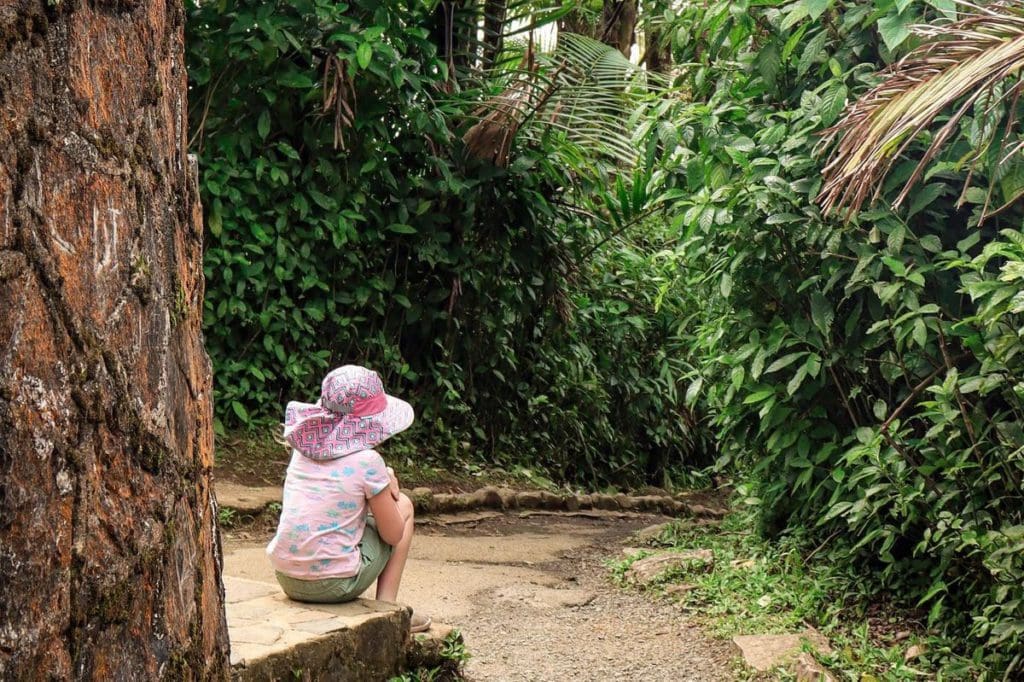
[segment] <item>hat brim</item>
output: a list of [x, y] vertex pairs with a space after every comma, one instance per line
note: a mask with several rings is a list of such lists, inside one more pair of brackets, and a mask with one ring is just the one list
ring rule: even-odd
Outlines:
[[413, 423], [415, 416], [412, 406], [404, 400], [387, 395], [387, 406], [381, 412], [366, 416], [342, 415], [330, 411], [318, 405], [303, 403], [289, 403], [286, 413], [284, 437], [300, 453], [312, 459], [323, 460], [335, 459], [357, 452], [373, 448], [393, 436], [407, 429]]

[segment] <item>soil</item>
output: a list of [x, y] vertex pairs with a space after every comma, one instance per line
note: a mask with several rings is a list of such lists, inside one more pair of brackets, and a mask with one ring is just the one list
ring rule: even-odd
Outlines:
[[[663, 517], [636, 515], [626, 518], [591, 518], [553, 515], [521, 515], [512, 513], [465, 518], [448, 517], [419, 524], [400, 596], [417, 610], [460, 629], [472, 657], [466, 667], [467, 679], [480, 681], [617, 680], [673, 681], [731, 680], [733, 653], [727, 643], [708, 637], [670, 602], [616, 586], [605, 563], [622, 558], [621, 550], [636, 529], [661, 521]], [[225, 571], [229, 575], [270, 581], [274, 580], [262, 552], [270, 535], [265, 524], [225, 534]]]

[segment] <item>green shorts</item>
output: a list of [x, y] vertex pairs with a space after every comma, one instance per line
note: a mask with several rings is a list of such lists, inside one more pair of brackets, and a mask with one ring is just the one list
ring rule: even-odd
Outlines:
[[354, 576], [339, 578], [326, 578], [314, 580], [300, 579], [276, 572], [277, 580], [287, 596], [295, 601], [318, 603], [336, 603], [350, 601], [358, 597], [369, 588], [382, 571], [392, 553], [392, 547], [383, 541], [380, 537], [373, 518], [368, 515], [363, 536], [359, 546], [361, 557], [361, 563], [358, 573]]

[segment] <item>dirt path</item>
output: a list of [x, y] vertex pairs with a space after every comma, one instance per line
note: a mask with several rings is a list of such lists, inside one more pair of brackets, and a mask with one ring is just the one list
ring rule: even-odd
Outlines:
[[[598, 519], [536, 515], [525, 517], [498, 514], [471, 522], [420, 524], [400, 596], [415, 608], [460, 628], [472, 657], [466, 669], [470, 679], [482, 681], [637, 680], [651, 681], [732, 680], [729, 647], [704, 635], [669, 604], [653, 602], [644, 596], [612, 586], [603, 559], [620, 557], [621, 547], [632, 531], [656, 521], [655, 517], [607, 518]], [[226, 572], [230, 575], [273, 581], [273, 576], [262, 554], [269, 533], [230, 533], [225, 542]]]

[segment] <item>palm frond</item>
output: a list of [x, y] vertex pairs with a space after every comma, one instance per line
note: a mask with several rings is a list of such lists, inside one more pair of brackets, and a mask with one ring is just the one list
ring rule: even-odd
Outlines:
[[480, 120], [463, 136], [469, 152], [478, 158], [490, 160], [500, 166], [507, 166], [513, 140], [519, 136], [529, 140], [537, 140], [549, 130], [559, 130], [568, 141], [627, 164], [634, 164], [638, 151], [633, 144], [629, 118], [645, 101], [665, 93], [669, 80], [660, 74], [649, 72], [631, 62], [613, 47], [586, 36], [561, 33], [554, 53], [535, 56], [532, 45], [528, 45], [517, 70], [503, 74], [505, 79], [503, 90], [485, 101], [474, 114]]
[[[824, 186], [817, 199], [825, 211], [843, 211], [847, 218], [880, 195], [884, 179], [906, 150], [948, 112], [894, 203], [897, 208], [924, 174], [927, 167], [960, 128], [961, 121], [967, 114], [1001, 119], [1001, 125], [991, 125], [973, 141], [974, 151], [964, 162], [972, 165], [990, 156], [996, 142], [1000, 145], [996, 155], [1002, 163], [1019, 152], [1020, 144], [1013, 145], [1009, 154], [1002, 147], [1016, 127], [1018, 98], [1022, 87], [1021, 72], [1024, 67], [1024, 2], [1013, 0], [980, 6], [959, 2], [966, 16], [952, 23], [916, 26], [911, 29], [923, 42], [885, 73], [883, 82], [847, 107], [839, 123], [827, 131], [822, 146], [834, 145], [824, 172]], [[989, 210], [987, 202], [981, 214]]]

